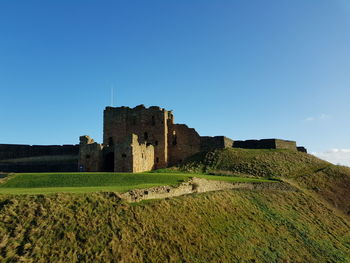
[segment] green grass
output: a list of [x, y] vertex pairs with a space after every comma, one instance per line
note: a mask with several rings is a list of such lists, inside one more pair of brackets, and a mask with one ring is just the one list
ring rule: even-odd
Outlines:
[[97, 173], [23, 173], [13, 175], [4, 183], [0, 185], [0, 194], [44, 194], [60, 192], [72, 192], [79, 193], [103, 191], [125, 192], [133, 189], [146, 188], [164, 185], [177, 185], [182, 182], [188, 180], [192, 177], [196, 177], [211, 180], [216, 180], [234, 182], [275, 182], [270, 180], [254, 178], [230, 177], [217, 176], [200, 174], [178, 173]]
[[263, 191], [250, 191], [238, 190], [214, 192], [146, 202], [139, 205], [132, 205], [119, 200], [114, 193], [100, 193], [8, 196], [0, 194], [0, 262], [151, 262], [267, 262], [350, 262], [350, 223], [338, 216], [316, 199], [299, 192]]
[[177, 169], [183, 171], [199, 173], [211, 173], [218, 174], [222, 173], [241, 174], [267, 178], [276, 177], [295, 177], [327, 167], [332, 165], [329, 163], [319, 159], [314, 156], [307, 154], [289, 150], [265, 150], [230, 148], [204, 153], [200, 153], [190, 158]]
[[198, 173], [209, 173], [229, 176], [233, 174], [235, 175], [265, 178], [277, 178], [296, 184], [303, 189], [307, 190], [314, 193], [333, 206], [350, 216], [350, 168], [334, 165], [328, 162], [322, 160], [312, 155], [290, 150], [268, 150], [246, 149], [233, 148], [229, 149], [216, 150], [211, 152], [198, 154], [188, 159], [185, 163], [178, 167], [171, 168], [172, 172], [178, 171]]
[[[180, 168], [139, 174], [116, 173], [60, 173], [38, 174], [15, 174], [0, 179], [0, 233], [0, 262], [169, 262], [346, 262], [350, 262], [350, 222], [348, 217], [337, 211], [335, 207], [350, 215], [350, 168], [335, 166], [306, 154], [289, 151], [232, 149], [218, 151], [195, 157]], [[176, 185], [191, 177], [238, 182], [274, 182], [260, 177], [271, 178], [278, 177], [297, 185], [299, 191], [288, 191], [268, 190], [254, 191], [240, 189], [188, 195], [175, 198], [144, 201], [135, 205], [123, 201], [115, 193], [137, 188], [146, 188], [158, 185]], [[57, 192], [72, 192], [81, 194], [61, 193]], [[212, 173], [218, 175], [207, 175], [203, 173]]]

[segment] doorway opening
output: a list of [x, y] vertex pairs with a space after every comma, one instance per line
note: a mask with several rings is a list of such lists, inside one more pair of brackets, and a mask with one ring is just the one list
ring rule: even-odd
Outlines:
[[114, 172], [114, 152], [111, 152], [107, 154], [105, 158], [105, 168], [106, 172]]

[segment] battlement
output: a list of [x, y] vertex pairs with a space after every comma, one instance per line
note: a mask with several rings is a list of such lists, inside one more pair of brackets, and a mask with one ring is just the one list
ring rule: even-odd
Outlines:
[[124, 106], [120, 107], [106, 107], [104, 111], [104, 116], [107, 117], [115, 118], [115, 116], [122, 116], [122, 117], [142, 115], [145, 114], [156, 114], [165, 115], [166, 119], [173, 120], [173, 118], [172, 111], [167, 110], [158, 106], [151, 106], [147, 108], [146, 106], [142, 104], [132, 108]]
[[141, 105], [138, 105], [133, 108], [127, 107], [128, 106], [115, 107], [107, 106], [105, 109], [105, 111], [139, 111], [148, 110], [164, 112], [168, 112], [169, 111], [165, 109], [158, 106], [151, 106], [147, 108], [144, 104], [139, 104]]

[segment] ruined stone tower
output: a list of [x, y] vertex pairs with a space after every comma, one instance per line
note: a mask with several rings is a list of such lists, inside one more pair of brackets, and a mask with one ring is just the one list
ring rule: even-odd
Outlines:
[[296, 150], [296, 146], [295, 142], [274, 139], [264, 140], [239, 141], [235, 142], [227, 137], [221, 136], [210, 137], [206, 136], [202, 137], [192, 128], [190, 128], [183, 124], [175, 124], [172, 112], [156, 106], [146, 108], [143, 104], [134, 108], [124, 107], [106, 107], [104, 111], [103, 143], [99, 144], [95, 142], [88, 136], [80, 136], [79, 165], [79, 171], [103, 171], [126, 172], [139, 172], [168, 167], [180, 163], [187, 158], [199, 152], [222, 148], [232, 147], [249, 148], [275, 148]]
[[[126, 149], [126, 144], [131, 145], [135, 154], [141, 151], [141, 157], [149, 159], [148, 156], [153, 150], [155, 168], [163, 168], [168, 166], [168, 122], [173, 119], [171, 112], [157, 107], [151, 107], [147, 109], [142, 105], [132, 108], [122, 107], [117, 108], [107, 107], [104, 112], [104, 130], [103, 143], [104, 145], [113, 147], [115, 152], [121, 152], [121, 148]], [[122, 162], [117, 155], [115, 160], [120, 163]], [[137, 157], [133, 155], [133, 161], [138, 162]], [[137, 136], [137, 140], [135, 140], [136, 137], [131, 138], [132, 133]], [[121, 169], [115, 165], [115, 172]], [[127, 159], [131, 156], [127, 155]]]
[[201, 138], [196, 131], [182, 124], [174, 124], [173, 112], [154, 106], [146, 108], [143, 104], [134, 108], [124, 107], [107, 107], [104, 111], [103, 144], [96, 144], [93, 140], [86, 136], [80, 137], [80, 143], [79, 166], [82, 171], [102, 171], [129, 172], [139, 172], [168, 167], [170, 165], [181, 162], [186, 158], [200, 151], [201, 147]]

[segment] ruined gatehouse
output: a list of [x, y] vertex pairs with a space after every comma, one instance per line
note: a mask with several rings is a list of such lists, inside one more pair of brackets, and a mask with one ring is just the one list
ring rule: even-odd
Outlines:
[[229, 138], [222, 136], [208, 137], [210, 136], [200, 136], [195, 129], [189, 127], [183, 124], [176, 124], [172, 112], [156, 106], [146, 108], [143, 104], [134, 108], [124, 107], [106, 107], [104, 111], [103, 138], [103, 144], [96, 143], [88, 136], [80, 136], [79, 165], [79, 171], [91, 171], [139, 172], [168, 167], [182, 162], [187, 158], [199, 152], [230, 147], [272, 149], [286, 149], [297, 150], [296, 143], [292, 141], [279, 140], [275, 139], [242, 141], [234, 141]]

